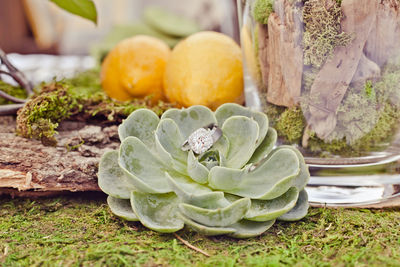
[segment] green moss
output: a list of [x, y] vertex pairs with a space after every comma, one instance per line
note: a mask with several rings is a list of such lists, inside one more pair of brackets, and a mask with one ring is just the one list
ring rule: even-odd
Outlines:
[[297, 143], [302, 138], [305, 126], [305, 119], [302, 110], [298, 107], [293, 107], [295, 108], [290, 108], [284, 111], [276, 122], [275, 127], [279, 136], [283, 136], [288, 143]]
[[274, 10], [273, 9], [273, 0], [256, 0], [253, 7], [253, 16], [256, 21], [262, 24], [266, 24], [268, 23], [268, 19], [270, 15]]
[[131, 101], [117, 101], [110, 98], [104, 93], [101, 87], [98, 70], [91, 70], [77, 75], [74, 78], [42, 85], [22, 109], [18, 112], [17, 121], [17, 133], [23, 137], [39, 139], [45, 144], [54, 145], [56, 141], [54, 137], [59, 123], [63, 120], [70, 118], [77, 118], [88, 121], [93, 119], [108, 120], [109, 123], [119, 123], [132, 112], [139, 108], [150, 108], [160, 116], [167, 109], [173, 106], [173, 105], [160, 102], [156, 105], [150, 105], [150, 98], [144, 99], [135, 99]]
[[346, 156], [361, 156], [373, 151], [379, 151], [384, 150], [387, 146], [387, 142], [390, 142], [393, 138], [398, 126], [400, 115], [400, 111], [389, 104], [386, 104], [382, 112], [380, 112], [380, 117], [372, 129], [366, 134], [349, 145], [346, 138], [339, 139], [335, 139], [330, 142], [325, 142], [317, 137], [313, 133], [311, 136], [308, 143], [308, 149], [313, 152], [321, 152], [326, 151], [335, 154]]
[[[24, 89], [19, 86], [13, 86], [1, 80], [0, 81], [0, 90], [10, 95], [19, 98], [24, 99], [28, 96], [27, 95]], [[7, 100], [1, 97], [0, 98], [0, 105], [11, 104], [13, 104], [13, 102]]]
[[23, 108], [19, 110], [17, 118], [17, 127], [16, 132], [20, 135], [29, 138], [41, 139], [43, 143], [51, 145], [55, 144], [55, 140], [53, 136], [56, 132], [59, 122], [71, 116], [72, 114], [80, 112], [82, 108], [79, 104], [76, 98], [71, 98], [65, 86], [59, 83], [55, 83], [43, 86], [39, 92], [29, 100]]
[[347, 46], [352, 40], [354, 35], [347, 33], [341, 31], [341, 22], [343, 15], [339, 4], [333, 5], [327, 9], [327, 0], [309, 0], [304, 3], [303, 12], [304, 31], [303, 35], [304, 63], [306, 65], [311, 65], [315, 67], [320, 68], [327, 59], [332, 56], [335, 48], [339, 46]]
[[14, 266], [266, 266], [270, 267], [277, 266], [398, 266], [400, 255], [400, 208], [382, 210], [310, 208], [308, 215], [301, 221], [288, 223], [278, 222], [262, 236], [243, 240], [239, 240], [226, 237], [205, 237], [186, 228], [176, 233], [193, 245], [209, 253], [209, 258], [183, 245], [173, 234], [158, 234], [144, 227], [140, 223], [123, 221], [111, 214], [103, 196], [91, 197], [86, 193], [73, 196], [30, 200], [20, 198], [15, 199], [0, 197], [0, 265], [5, 267]]

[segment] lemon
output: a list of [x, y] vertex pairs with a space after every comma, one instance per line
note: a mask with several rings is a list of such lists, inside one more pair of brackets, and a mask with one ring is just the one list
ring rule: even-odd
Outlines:
[[108, 54], [102, 64], [101, 69], [101, 84], [106, 93], [112, 98], [123, 101], [135, 98], [142, 98], [147, 96], [151, 96], [154, 103], [163, 98], [163, 78], [167, 61], [171, 53], [170, 48], [162, 41], [156, 38], [142, 35], [139, 35], [134, 37], [123, 40], [116, 45]]
[[164, 92], [166, 97], [170, 101], [186, 107], [198, 104], [207, 106], [214, 110], [222, 104], [228, 102], [243, 103], [244, 94], [243, 87], [242, 53], [240, 47], [229, 37], [220, 33], [206, 31], [194, 34], [179, 43], [173, 50], [166, 67], [164, 79]]

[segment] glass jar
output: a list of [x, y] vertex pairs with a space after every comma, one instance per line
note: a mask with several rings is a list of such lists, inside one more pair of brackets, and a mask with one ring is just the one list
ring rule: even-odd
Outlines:
[[400, 158], [399, 134], [400, 116], [400, 1], [394, 0], [238, 0], [241, 43], [244, 57], [246, 105], [264, 111], [269, 117], [271, 126], [277, 130], [280, 143], [294, 145], [304, 154], [312, 175], [308, 188], [311, 202], [325, 203], [329, 205], [358, 205], [382, 201], [400, 194], [400, 176], [397, 163]]

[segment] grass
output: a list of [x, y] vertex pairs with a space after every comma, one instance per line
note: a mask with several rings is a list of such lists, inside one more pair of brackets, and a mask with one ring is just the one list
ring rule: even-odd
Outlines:
[[268, 232], [260, 237], [243, 240], [238, 240], [225, 237], [205, 237], [186, 229], [177, 233], [195, 246], [208, 252], [211, 256], [207, 257], [185, 246], [172, 235], [160, 234], [147, 229], [137, 222], [128, 223], [113, 216], [107, 207], [104, 195], [72, 195], [57, 198], [37, 199], [13, 199], [0, 196], [0, 266], [222, 266], [396, 266], [400, 266], [400, 209], [384, 210], [311, 208], [306, 218], [298, 222], [290, 223], [278, 222]]

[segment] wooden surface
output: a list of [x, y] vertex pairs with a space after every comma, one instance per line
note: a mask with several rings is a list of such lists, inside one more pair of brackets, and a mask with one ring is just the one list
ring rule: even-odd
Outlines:
[[97, 183], [97, 171], [99, 159], [105, 151], [115, 149], [119, 147], [119, 143], [117, 133], [117, 126], [106, 127], [102, 127], [94, 125], [87, 125], [76, 122], [66, 122], [62, 126], [57, 137], [58, 143], [56, 147], [43, 146], [41, 142], [37, 140], [30, 140], [16, 136], [14, 132], [15, 126], [15, 119], [12, 117], [3, 117], [0, 117], [0, 194], [10, 194], [16, 196], [39, 196], [53, 194], [59, 194], [63, 192], [92, 191], [99, 191]]

